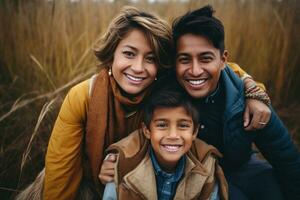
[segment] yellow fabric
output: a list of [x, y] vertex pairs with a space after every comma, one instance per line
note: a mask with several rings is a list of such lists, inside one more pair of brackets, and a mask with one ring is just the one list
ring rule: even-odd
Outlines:
[[[246, 74], [248, 73], [242, 69], [238, 64], [231, 62], [227, 62], [228, 66], [241, 78], [242, 77]], [[264, 90], [265, 92], [266, 90], [266, 89], [263, 83], [258, 82], [256, 81], [257, 86]]]
[[68, 200], [75, 199], [80, 182], [83, 174], [82, 159], [83, 152], [82, 146], [88, 103], [88, 81], [84, 81], [71, 89], [65, 99], [63, 103], [53, 129], [49, 143], [46, 157], [44, 193], [44, 200]]

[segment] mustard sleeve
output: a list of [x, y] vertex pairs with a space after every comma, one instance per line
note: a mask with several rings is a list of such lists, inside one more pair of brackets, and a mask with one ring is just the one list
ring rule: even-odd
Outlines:
[[47, 149], [45, 168], [45, 178], [43, 196], [45, 200], [71, 200], [76, 198], [77, 192], [82, 178], [83, 170], [82, 162], [83, 144], [82, 146], [84, 133], [87, 109], [88, 95], [88, 81], [84, 81], [71, 89], [65, 98], [54, 126]]
[[[247, 72], [242, 69], [238, 64], [230, 62], [227, 62], [228, 66], [241, 78], [247, 74], [248, 76]], [[255, 81], [258, 87], [259, 87], [265, 91], [266, 89], [264, 84], [259, 82]]]

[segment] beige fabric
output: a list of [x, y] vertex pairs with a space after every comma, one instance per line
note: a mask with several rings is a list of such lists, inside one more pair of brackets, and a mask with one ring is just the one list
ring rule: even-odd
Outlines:
[[[110, 146], [109, 151], [117, 151], [119, 155], [117, 162], [115, 181], [118, 186], [118, 195], [120, 200], [150, 199], [157, 200], [156, 183], [154, 171], [150, 157], [148, 153], [148, 149], [146, 150], [145, 146], [149, 147], [149, 143], [148, 140], [142, 140], [144, 144], [142, 144], [141, 139], [143, 139], [143, 134], [139, 131], [135, 131], [134, 133], [117, 143]], [[221, 170], [216, 162], [216, 157], [221, 156], [221, 154], [213, 147], [196, 138], [192, 150], [187, 153], [187, 159], [184, 176], [178, 186], [174, 199], [180, 199], [184, 200], [189, 199], [208, 199], [213, 189], [214, 184], [218, 181], [222, 185], [221, 188], [227, 188], [227, 184], [223, 173], [216, 173], [216, 169]], [[227, 190], [221, 190], [223, 199], [228, 199], [228, 194]], [[128, 161], [134, 163], [139, 163], [134, 166], [124, 165]], [[123, 176], [121, 174], [125, 171], [130, 171]], [[203, 157], [198, 157], [200, 155]]]
[[33, 183], [31, 184], [19, 194], [16, 196], [15, 200], [41, 200], [42, 198], [43, 186], [45, 173], [45, 169], [43, 169], [39, 174]]

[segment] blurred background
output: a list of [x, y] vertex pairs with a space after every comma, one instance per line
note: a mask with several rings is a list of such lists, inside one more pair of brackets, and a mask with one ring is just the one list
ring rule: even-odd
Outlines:
[[173, 19], [189, 10], [201, 7], [209, 3], [215, 8], [216, 14], [224, 23], [226, 32], [226, 46], [229, 52], [229, 60], [237, 63], [257, 80], [265, 84], [272, 100], [273, 105], [289, 129], [295, 142], [299, 147], [300, 135], [300, 94], [298, 90], [300, 83], [300, 1], [294, 0], [150, 0], [0, 0], [0, 193], [1, 199], [10, 199], [20, 190], [32, 181], [44, 165], [44, 159], [48, 141], [53, 125], [64, 96], [70, 87], [95, 73], [97, 62], [92, 50], [93, 45], [106, 28], [110, 21], [124, 5], [132, 5], [147, 11], [156, 13], [171, 23]]

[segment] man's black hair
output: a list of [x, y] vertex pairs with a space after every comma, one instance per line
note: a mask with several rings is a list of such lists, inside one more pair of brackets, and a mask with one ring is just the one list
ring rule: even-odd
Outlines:
[[191, 97], [178, 85], [174, 85], [170, 86], [166, 86], [162, 89], [157, 92], [153, 92], [147, 99], [143, 107], [143, 121], [147, 127], [148, 128], [150, 128], [150, 124], [153, 117], [153, 114], [156, 108], [173, 108], [180, 107], [182, 106], [186, 111], [188, 115], [192, 118], [194, 126], [194, 132], [197, 128], [199, 123], [199, 115], [195, 105], [192, 101]]
[[215, 48], [219, 49], [222, 55], [225, 49], [224, 38], [225, 36], [224, 31], [224, 27], [221, 21], [213, 16], [214, 11], [212, 6], [208, 5], [199, 9], [189, 12], [182, 16], [177, 18], [173, 23], [172, 27], [172, 31], [175, 48], [177, 48], [177, 43], [181, 36], [189, 33], [202, 36], [206, 38], [212, 43]]

